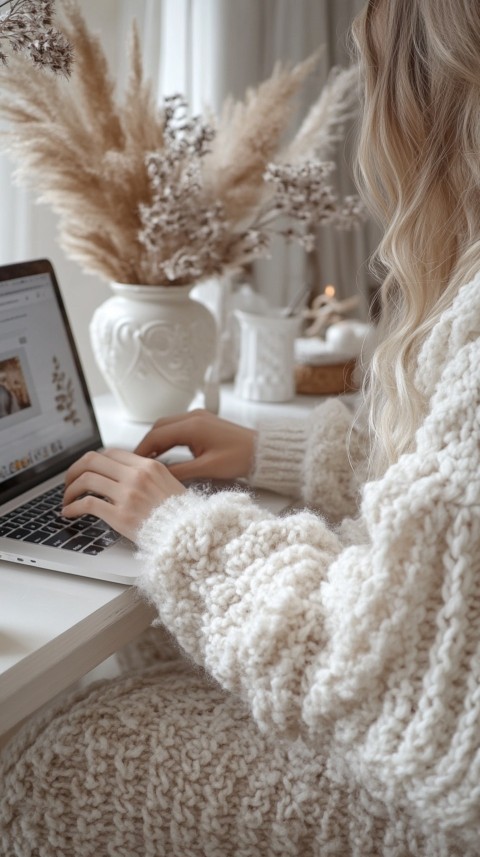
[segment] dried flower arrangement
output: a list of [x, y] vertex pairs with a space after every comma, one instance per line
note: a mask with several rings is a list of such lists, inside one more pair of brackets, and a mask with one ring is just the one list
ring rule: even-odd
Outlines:
[[7, 76], [0, 71], [0, 114], [12, 123], [3, 140], [18, 164], [17, 177], [31, 186], [60, 216], [60, 239], [65, 251], [88, 271], [109, 280], [127, 283], [184, 285], [242, 266], [267, 252], [273, 233], [300, 241], [307, 250], [312, 248], [317, 227], [328, 222], [345, 229], [363, 218], [363, 207], [355, 197], [340, 201], [328, 181], [333, 166], [324, 159], [342, 137], [345, 123], [357, 107], [356, 69], [333, 70], [319, 98], [289, 145], [282, 144], [295, 94], [318, 61], [317, 55], [293, 67], [276, 67], [271, 77], [246, 94], [244, 102], [228, 102], [217, 119], [188, 118], [187, 105], [181, 96], [166, 98], [160, 108], [155, 104], [149, 81], [145, 81], [137, 29], [132, 27], [129, 74], [122, 101], [113, 97], [114, 86], [100, 42], [89, 30], [74, 0], [63, 0], [63, 30], [75, 47], [76, 66], [67, 90], [61, 80], [28, 75], [20, 61], [15, 61], [15, 74]]
[[0, 62], [7, 66], [9, 53], [23, 52], [35, 66], [49, 69], [55, 73], [62, 74], [68, 77], [71, 71], [73, 53], [71, 46], [63, 34], [53, 25], [54, 9], [54, 0], [6, 0], [0, 3], [0, 18]]

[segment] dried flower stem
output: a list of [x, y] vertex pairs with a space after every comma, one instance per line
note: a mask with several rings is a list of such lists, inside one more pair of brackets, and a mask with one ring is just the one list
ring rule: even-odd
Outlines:
[[[0, 5], [0, 9], [9, 6], [8, 12], [0, 15], [0, 44], [7, 49], [15, 53], [22, 52], [27, 55], [34, 65], [44, 68], [48, 68], [55, 73], [62, 74], [68, 77], [71, 71], [73, 53], [70, 44], [61, 32], [53, 26], [53, 18], [54, 0], [4, 0]], [[6, 65], [8, 61], [7, 53], [0, 48], [0, 61]]]

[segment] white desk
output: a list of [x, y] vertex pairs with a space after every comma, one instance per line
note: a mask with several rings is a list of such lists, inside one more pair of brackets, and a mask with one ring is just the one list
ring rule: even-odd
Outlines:
[[[154, 616], [154, 609], [142, 600], [134, 587], [96, 581], [55, 572], [44, 571], [0, 561], [0, 745], [22, 720], [103, 661], [149, 626]], [[236, 399], [230, 386], [222, 387], [220, 410], [222, 416], [253, 427], [261, 420], [281, 416], [301, 416], [321, 400], [315, 397], [299, 396], [292, 402], [280, 405], [250, 403]], [[103, 439], [107, 445], [132, 448], [144, 434], [148, 426], [129, 422], [121, 416], [112, 396], [104, 395], [94, 401]]]

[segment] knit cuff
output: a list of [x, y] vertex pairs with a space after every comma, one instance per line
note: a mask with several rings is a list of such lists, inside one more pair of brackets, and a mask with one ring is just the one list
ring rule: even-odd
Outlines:
[[300, 497], [303, 481], [303, 467], [307, 437], [307, 428], [306, 421], [294, 421], [290, 419], [269, 424], [260, 425], [258, 433], [254, 466], [248, 482], [254, 487], [267, 489], [293, 497]]

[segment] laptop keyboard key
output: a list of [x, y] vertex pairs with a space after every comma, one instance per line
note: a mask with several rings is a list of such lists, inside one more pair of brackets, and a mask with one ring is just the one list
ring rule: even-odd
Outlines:
[[26, 542], [33, 543], [37, 544], [45, 542], [50, 535], [49, 533], [42, 530], [39, 530], [35, 532], [30, 532], [28, 536], [23, 539]]
[[84, 548], [82, 552], [85, 554], [95, 556], [102, 552], [105, 548], [97, 544], [93, 544], [88, 546]]
[[94, 521], [94, 526], [102, 530], [102, 532], [105, 531], [110, 531], [111, 528], [109, 524], [108, 524], [104, 521], [100, 519], [96, 519], [95, 523]]
[[[53, 527], [56, 531], [63, 530], [66, 526], [60, 521], [59, 521], [54, 517], [49, 516], [42, 522], [44, 526], [49, 526]], [[36, 519], [39, 520], [41, 519]]]
[[101, 536], [95, 540], [95, 544], [104, 547], [108, 547], [116, 542], [120, 539], [120, 535], [114, 531], [110, 531], [105, 533]]
[[82, 532], [83, 535], [89, 537], [90, 541], [92, 541], [97, 538], [104, 535], [104, 531], [102, 529], [92, 526], [90, 526]]
[[66, 542], [62, 546], [63, 548], [68, 550], [80, 552], [85, 548], [89, 546], [90, 542], [90, 538], [80, 535]]
[[75, 528], [75, 531], [82, 532], [90, 527], [90, 524], [81, 518], [76, 519], [70, 519], [70, 525]]
[[50, 545], [54, 547], [63, 547], [65, 543], [71, 539], [74, 534], [69, 531], [63, 530], [58, 532], [57, 532], [44, 542], [46, 545]]
[[[42, 514], [36, 518], [36, 521], [42, 525], [55, 523], [56, 525], [56, 519], [50, 514]], [[57, 529], [63, 526], [59, 523], [57, 527]]]
[[55, 514], [55, 519], [64, 526], [67, 525], [74, 525], [75, 521], [69, 518], [64, 517], [60, 514]]
[[8, 537], [11, 538], [18, 540], [24, 540], [30, 533], [30, 531], [22, 528], [19, 528], [12, 531], [7, 534]]
[[20, 514], [10, 519], [12, 523], [13, 523], [17, 526], [22, 526], [30, 520], [30, 518], [26, 515], [20, 515]]
[[43, 524], [42, 529], [43, 532], [48, 532], [49, 534], [53, 534], [57, 532], [60, 528], [54, 524], [50, 523], [46, 524]]

